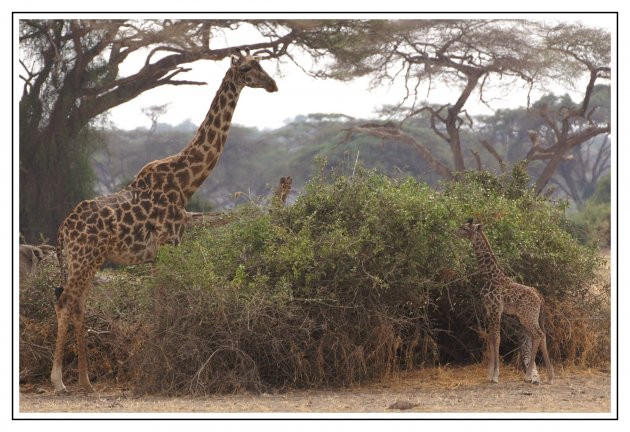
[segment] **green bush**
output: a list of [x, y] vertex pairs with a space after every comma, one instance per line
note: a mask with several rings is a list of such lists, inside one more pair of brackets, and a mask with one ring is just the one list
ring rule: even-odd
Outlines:
[[[538, 287], [547, 299], [550, 348], [554, 360], [590, 363], [608, 360], [609, 344], [606, 298], [590, 296], [599, 262], [595, 250], [580, 245], [565, 229], [565, 205], [554, 205], [529, 191], [519, 166], [510, 176], [495, 177], [486, 173], [468, 173], [436, 190], [412, 179], [395, 180], [359, 169], [354, 177], [321, 174], [306, 185], [303, 193], [290, 208], [270, 211], [252, 204], [235, 210], [232, 223], [218, 228], [191, 230], [179, 247], [163, 247], [156, 265], [147, 339], [130, 362], [139, 391], [176, 394], [224, 391], [257, 390], [268, 387], [347, 385], [401, 370], [448, 362], [466, 363], [481, 360], [484, 330], [478, 294], [481, 286], [470, 244], [453, 233], [470, 216], [482, 223], [500, 263], [516, 280]], [[503, 351], [509, 355], [518, 345], [518, 326], [506, 318]], [[604, 321], [578, 320], [600, 313]], [[577, 315], [566, 318], [566, 311]]]
[[[515, 280], [537, 287], [545, 296], [550, 352], [554, 361], [592, 366], [609, 362], [610, 285], [597, 280], [599, 260], [596, 250], [582, 245], [569, 233], [564, 204], [553, 204], [527, 190], [523, 167], [518, 166], [511, 174], [497, 177], [484, 172], [465, 173], [435, 189], [413, 179], [396, 180], [359, 169], [351, 176], [322, 172], [309, 182], [293, 206], [270, 210], [252, 203], [234, 210], [226, 226], [190, 229], [179, 247], [163, 247], [154, 266], [135, 266], [103, 272], [88, 298], [87, 318], [90, 373], [94, 381], [109, 380], [132, 384], [137, 391], [166, 394], [200, 394], [293, 387], [344, 386], [406, 370], [438, 364], [480, 362], [483, 356], [484, 322], [479, 293], [482, 285], [470, 243], [454, 235], [457, 227], [471, 217], [482, 224], [499, 262]], [[37, 276], [20, 285], [20, 373], [22, 381], [46, 380], [50, 371], [55, 334], [54, 293], [58, 271], [50, 262]], [[516, 363], [520, 332], [515, 319], [503, 319], [502, 355]], [[71, 385], [77, 374], [73, 338], [70, 334], [63, 368]]]
[[610, 248], [611, 240], [611, 178], [609, 174], [598, 182], [595, 192], [586, 202], [583, 208], [571, 217], [573, 228], [578, 238], [584, 243], [589, 243], [601, 248]]

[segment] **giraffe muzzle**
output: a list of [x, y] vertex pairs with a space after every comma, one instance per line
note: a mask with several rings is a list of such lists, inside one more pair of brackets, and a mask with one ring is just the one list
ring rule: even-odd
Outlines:
[[264, 87], [264, 89], [268, 92], [277, 92], [278, 90], [278, 88], [276, 83], [272, 78]]

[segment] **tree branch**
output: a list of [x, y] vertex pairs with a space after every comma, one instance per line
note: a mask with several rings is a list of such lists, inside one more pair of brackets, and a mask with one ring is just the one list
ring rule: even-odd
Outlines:
[[495, 159], [499, 164], [500, 168], [502, 172], [505, 172], [505, 163], [502, 158], [496, 150], [487, 140], [481, 138], [480, 143]]
[[417, 151], [421, 158], [425, 160], [437, 173], [446, 178], [453, 178], [452, 172], [445, 164], [434, 158], [432, 152], [425, 146], [410, 135], [403, 131], [392, 123], [390, 122], [385, 124], [368, 123], [345, 129], [348, 138], [352, 133], [361, 133], [380, 138], [385, 139], [395, 140], [409, 145]]

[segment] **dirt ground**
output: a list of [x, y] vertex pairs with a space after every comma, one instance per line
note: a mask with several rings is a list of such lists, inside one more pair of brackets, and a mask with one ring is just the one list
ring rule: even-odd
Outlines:
[[[605, 413], [611, 414], [611, 382], [610, 371], [593, 369], [568, 369], [556, 368], [556, 378], [553, 384], [534, 385], [524, 382], [520, 372], [505, 365], [501, 371], [500, 384], [491, 384], [485, 381], [485, 369], [480, 365], [475, 366], [433, 368], [399, 375], [386, 380], [343, 389], [327, 390], [301, 390], [256, 394], [218, 395], [203, 397], [180, 397], [136, 396], [131, 392], [96, 383], [96, 392], [88, 395], [79, 392], [75, 385], [69, 385], [70, 393], [56, 396], [48, 386], [22, 386], [19, 398], [19, 413], [137, 413], [139, 418], [151, 417], [142, 413], [173, 413], [173, 417], [182, 417], [181, 413], [271, 413], [282, 419], [282, 413], [298, 413], [305, 417], [312, 413], [425, 413], [512, 413], [517, 416], [523, 413]], [[207, 417], [218, 417], [214, 414]]]

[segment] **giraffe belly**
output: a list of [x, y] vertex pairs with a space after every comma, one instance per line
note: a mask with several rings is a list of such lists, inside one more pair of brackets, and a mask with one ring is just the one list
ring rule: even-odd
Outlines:
[[128, 244], [123, 241], [119, 241], [115, 243], [114, 247], [110, 249], [107, 258], [108, 261], [115, 264], [128, 265], [140, 264], [153, 262], [157, 253], [157, 245], [155, 240], [155, 236], [150, 236], [146, 244], [142, 243]]

